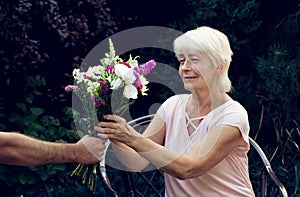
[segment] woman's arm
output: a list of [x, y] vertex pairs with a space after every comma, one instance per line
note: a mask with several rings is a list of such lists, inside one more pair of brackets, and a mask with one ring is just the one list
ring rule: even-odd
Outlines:
[[105, 140], [97, 138], [86, 136], [76, 143], [64, 143], [48, 142], [36, 139], [22, 134], [11, 132], [0, 132], [0, 163], [16, 165], [25, 166], [40, 165], [54, 163], [60, 163], [75, 162], [87, 164], [92, 164], [98, 162], [102, 159], [103, 153], [105, 149]]
[[183, 154], [167, 149], [163, 146], [153, 141], [142, 135], [137, 134], [127, 129], [126, 124], [122, 118], [109, 116], [108, 119], [114, 119], [117, 123], [101, 123], [102, 129], [109, 138], [126, 144], [152, 163], [161, 168], [166, 172], [179, 179], [184, 179], [193, 178], [202, 175], [222, 160], [235, 148], [239, 146], [245, 146], [246, 142], [245, 143], [238, 128], [227, 125], [219, 125], [211, 128], [203, 139], [196, 144], [189, 153]]

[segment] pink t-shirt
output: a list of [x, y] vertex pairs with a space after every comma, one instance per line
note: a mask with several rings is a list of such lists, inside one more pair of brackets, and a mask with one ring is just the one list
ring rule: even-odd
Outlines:
[[210, 129], [212, 127], [219, 124], [225, 124], [238, 127], [245, 141], [247, 142], [248, 146], [235, 148], [229, 155], [203, 175], [195, 178], [184, 180], [177, 179], [165, 173], [166, 196], [171, 197], [190, 197], [194, 196], [201, 197], [228, 197], [235, 196], [244, 197], [255, 196], [252, 187], [249, 177], [248, 166], [248, 160], [247, 153], [249, 149], [249, 139], [248, 141], [249, 127], [248, 116], [246, 110], [238, 102], [231, 100], [216, 108], [206, 115], [200, 124], [193, 133], [189, 137], [187, 129], [185, 115], [185, 110], [186, 104], [190, 96], [189, 94], [183, 94], [174, 96], [165, 101], [158, 110], [158, 113], [165, 122], [166, 126], [165, 147], [184, 153], [188, 153]]

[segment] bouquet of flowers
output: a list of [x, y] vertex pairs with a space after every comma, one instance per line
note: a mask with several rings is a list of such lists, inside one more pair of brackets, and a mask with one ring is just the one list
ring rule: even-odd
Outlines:
[[[77, 128], [79, 127], [91, 135], [97, 135], [93, 129], [99, 121], [102, 121], [102, 117], [106, 114], [121, 113], [128, 105], [117, 106], [115, 111], [113, 112], [111, 107], [111, 98], [113, 92], [118, 92], [123, 95], [117, 99], [121, 100], [121, 98], [132, 100], [137, 98], [140, 92], [141, 95], [146, 95], [148, 81], [146, 80], [145, 76], [149, 74], [156, 65], [155, 61], [151, 60], [143, 64], [139, 65], [138, 60], [139, 56], [132, 58], [131, 55], [127, 61], [125, 61], [118, 56], [117, 56], [112, 42], [109, 38], [109, 53], [106, 53], [104, 58], [100, 59], [100, 65], [88, 67], [86, 71], [79, 69], [74, 69], [73, 72], [74, 81], [75, 81], [74, 85], [69, 85], [65, 87], [65, 91], [73, 91], [79, 100], [81, 112], [74, 113], [74, 118]], [[95, 189], [95, 179], [98, 175], [97, 170], [97, 164], [93, 165], [87, 165], [79, 164], [76, 169], [71, 173], [73, 175], [81, 176], [83, 184], [87, 184], [92, 191]], [[73, 100], [73, 107], [74, 105], [74, 98]]]

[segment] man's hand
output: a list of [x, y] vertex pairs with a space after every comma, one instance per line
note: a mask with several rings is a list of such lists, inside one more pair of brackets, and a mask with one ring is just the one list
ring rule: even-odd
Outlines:
[[93, 137], [86, 135], [80, 140], [76, 143], [76, 160], [78, 163], [87, 164], [93, 164], [102, 161], [104, 153], [106, 147], [105, 145], [106, 139], [99, 138]]

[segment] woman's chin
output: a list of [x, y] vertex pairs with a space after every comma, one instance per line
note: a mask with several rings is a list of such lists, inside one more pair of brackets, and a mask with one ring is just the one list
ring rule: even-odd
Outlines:
[[195, 90], [194, 86], [191, 84], [184, 84], [184, 86], [185, 90], [193, 92], [191, 91]]

